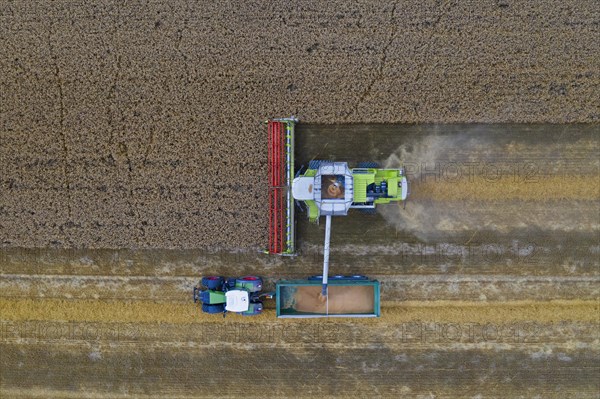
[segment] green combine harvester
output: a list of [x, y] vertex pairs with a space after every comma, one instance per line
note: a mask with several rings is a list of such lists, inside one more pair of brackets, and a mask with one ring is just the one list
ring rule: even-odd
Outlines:
[[292, 181], [292, 195], [295, 200], [301, 201], [305, 204], [310, 222], [318, 222], [319, 216], [346, 216], [350, 208], [365, 210], [374, 210], [376, 205], [407, 200], [408, 182], [401, 169], [380, 169], [376, 163], [364, 163], [355, 168], [350, 169], [346, 162], [311, 161], [307, 170]]
[[326, 217], [322, 295], [327, 298], [328, 267], [329, 263], [329, 248], [332, 216], [346, 216], [351, 208], [373, 213], [377, 205], [395, 202], [406, 201], [409, 192], [408, 181], [402, 169], [381, 169], [375, 162], [361, 163], [351, 169], [347, 162], [312, 160], [305, 171], [294, 172], [294, 130], [296, 119], [292, 117], [267, 120], [269, 136], [269, 174], [270, 188], [269, 203], [270, 207], [269, 220], [269, 253], [289, 255], [295, 254], [294, 201], [298, 201], [307, 211], [309, 220], [317, 224], [321, 215]]

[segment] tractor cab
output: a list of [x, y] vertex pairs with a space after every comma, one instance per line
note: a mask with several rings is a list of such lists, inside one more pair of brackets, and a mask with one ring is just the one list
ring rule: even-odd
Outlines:
[[261, 278], [256, 276], [245, 276], [237, 278], [226, 278], [222, 276], [205, 276], [198, 285], [193, 288], [193, 296], [194, 302], [202, 302], [202, 312], [213, 314], [224, 314], [231, 312], [247, 316], [260, 314], [263, 309], [262, 299], [268, 299], [273, 297], [274, 292], [262, 292], [263, 282]]
[[248, 291], [240, 290], [232, 290], [225, 293], [226, 301], [225, 310], [232, 312], [244, 312], [248, 310], [250, 301]]

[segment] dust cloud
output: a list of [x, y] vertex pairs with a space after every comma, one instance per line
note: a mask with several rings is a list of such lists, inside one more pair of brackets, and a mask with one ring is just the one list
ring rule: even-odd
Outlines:
[[[597, 190], [592, 190], [585, 196], [576, 196], [582, 191], [578, 185], [587, 184], [589, 179], [577, 179], [575, 175], [550, 178], [548, 172], [539, 166], [538, 160], [547, 156], [541, 148], [545, 144], [523, 146], [518, 140], [506, 142], [496, 135], [485, 135], [485, 126], [453, 135], [441, 134], [439, 127], [434, 127], [431, 133], [401, 145], [381, 164], [386, 168], [403, 167], [410, 183], [410, 194], [406, 204], [391, 205], [377, 207], [384, 219], [398, 230], [408, 232], [425, 241], [462, 231], [490, 230], [506, 234], [515, 229], [528, 228], [561, 231], [593, 232], [600, 228], [597, 217]], [[456, 187], [463, 187], [465, 196], [457, 192]], [[561, 189], [567, 189], [571, 191], [561, 194]]]

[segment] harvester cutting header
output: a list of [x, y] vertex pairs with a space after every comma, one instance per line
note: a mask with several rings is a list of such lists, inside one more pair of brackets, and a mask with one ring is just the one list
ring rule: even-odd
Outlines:
[[407, 200], [408, 193], [408, 181], [402, 169], [382, 169], [374, 162], [361, 163], [351, 169], [346, 162], [312, 160], [306, 169], [302, 168], [296, 172], [294, 161], [294, 137], [297, 118], [268, 119], [269, 167], [269, 253], [287, 255], [293, 255], [296, 249], [295, 238], [294, 201], [298, 201], [307, 210], [309, 221], [318, 222], [320, 216], [326, 216], [323, 281], [323, 296], [327, 296], [327, 283], [329, 248], [332, 216], [345, 216], [351, 208], [366, 210], [374, 210], [376, 205]]
[[268, 149], [269, 205], [269, 237], [268, 252], [272, 254], [295, 255], [295, 233], [294, 206], [292, 194], [290, 189], [294, 178], [294, 137], [296, 118], [272, 119], [268, 121]]

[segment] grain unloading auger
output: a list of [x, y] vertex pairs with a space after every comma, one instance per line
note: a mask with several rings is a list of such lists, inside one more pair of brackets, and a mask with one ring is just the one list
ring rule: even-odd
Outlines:
[[294, 201], [301, 203], [307, 211], [310, 221], [318, 223], [320, 216], [326, 216], [323, 272], [322, 277], [322, 297], [327, 298], [331, 220], [331, 216], [345, 216], [351, 208], [367, 211], [374, 211], [376, 205], [402, 201], [406, 201], [408, 194], [408, 182], [403, 169], [382, 169], [374, 162], [359, 163], [356, 168], [349, 168], [347, 162], [339, 162], [312, 160], [307, 169], [294, 175], [294, 127], [298, 119], [292, 118], [268, 119], [269, 146], [269, 253], [292, 255], [295, 251]]

